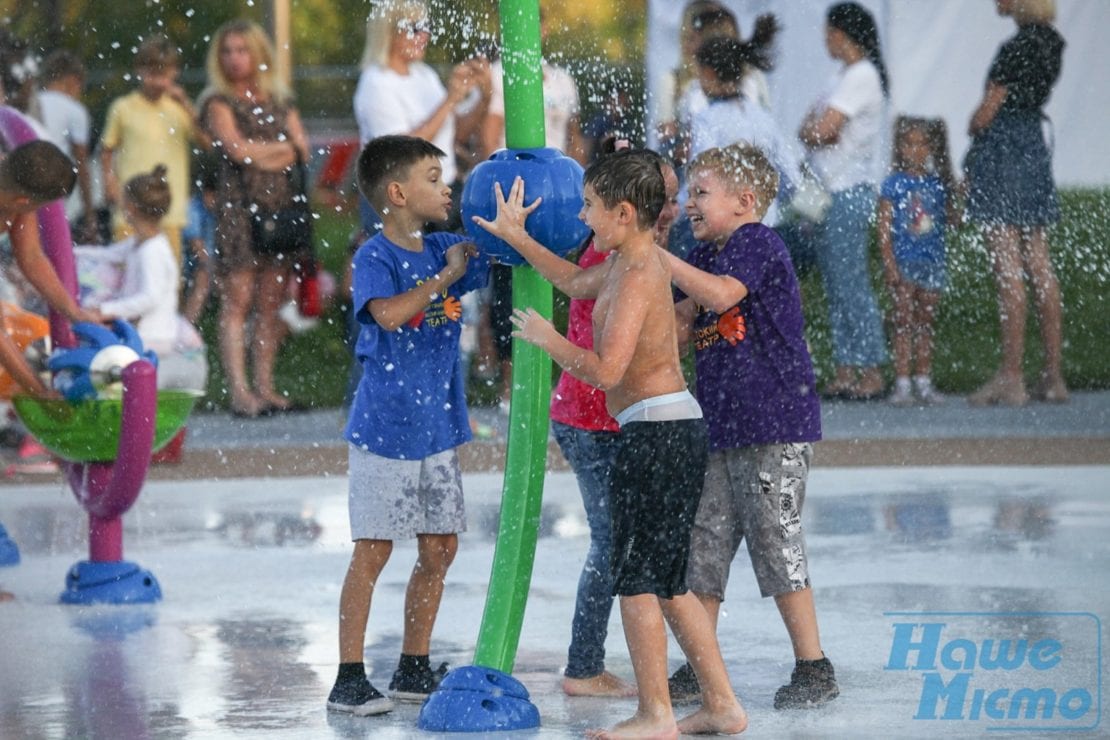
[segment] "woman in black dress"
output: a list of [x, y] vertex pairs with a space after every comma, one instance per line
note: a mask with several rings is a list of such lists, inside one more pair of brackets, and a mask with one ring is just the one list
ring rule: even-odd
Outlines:
[[[297, 161], [306, 162], [309, 154], [306, 133], [289, 91], [274, 70], [274, 47], [263, 29], [253, 21], [235, 20], [222, 25], [212, 37], [207, 63], [209, 83], [200, 100], [201, 123], [212, 138], [218, 160], [216, 229], [217, 289], [220, 298], [219, 341], [231, 411], [237, 416], [250, 418], [299, 408], [274, 387], [274, 368], [285, 329], [278, 313], [287, 296], [293, 254], [272, 254], [261, 251], [251, 226], [251, 216], [258, 209], [271, 212], [290, 205], [295, 197], [287, 172]], [[246, 347], [250, 341], [253, 384], [248, 380]]]
[[965, 164], [969, 188], [968, 216], [982, 228], [999, 291], [1002, 357], [997, 374], [968, 399], [974, 405], [999, 404], [1021, 406], [1028, 401], [1022, 368], [1027, 307], [1025, 276], [1029, 276], [1039, 317], [1045, 357], [1041, 378], [1033, 389], [1033, 396], [1051, 402], [1065, 402], [1068, 395], [1062, 372], [1062, 307], [1059, 285], [1050, 260], [1047, 229], [1059, 221], [1059, 204], [1051, 167], [1051, 149], [1045, 142], [1043, 108], [1060, 73], [1064, 40], [1051, 24], [1055, 16], [1055, 0], [995, 0], [999, 14], [1013, 17], [1019, 31], [999, 48], [989, 71], [984, 95], [968, 126], [972, 141]]

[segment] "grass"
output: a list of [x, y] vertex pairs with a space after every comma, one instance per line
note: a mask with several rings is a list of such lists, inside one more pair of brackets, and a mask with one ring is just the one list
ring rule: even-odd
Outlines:
[[[1110, 367], [1106, 345], [1110, 329], [1110, 190], [1069, 190], [1061, 193], [1062, 219], [1051, 235], [1053, 258], [1061, 284], [1064, 302], [1065, 372], [1069, 386], [1076, 389], [1110, 389]], [[996, 293], [985, 251], [973, 228], [964, 228], [949, 244], [950, 287], [939, 305], [934, 373], [938, 387], [947, 392], [968, 392], [989, 378], [999, 363], [998, 319]], [[284, 343], [276, 370], [277, 385], [299, 401], [321, 407], [336, 407], [342, 403], [350, 358], [345, 342], [347, 305], [338, 302], [329, 307], [317, 328], [292, 337]], [[353, 211], [327, 207], [317, 222], [318, 255], [326, 270], [341, 278], [357, 216]], [[802, 285], [808, 334], [819, 378], [829, 378], [833, 372], [823, 294], [817, 273], [804, 275]], [[226, 407], [225, 383], [216, 348], [217, 319], [212, 303], [202, 322], [202, 332], [209, 346], [210, 370], [209, 407]], [[1041, 365], [1040, 344], [1035, 314], [1031, 309], [1025, 364], [1028, 377], [1034, 379]], [[498, 383], [474, 380], [469, 390], [470, 402], [479, 405], [495, 404]], [[889, 302], [883, 288], [875, 249], [872, 276], [885, 313], [889, 316]], [[566, 300], [556, 295], [556, 323], [565, 325]]]

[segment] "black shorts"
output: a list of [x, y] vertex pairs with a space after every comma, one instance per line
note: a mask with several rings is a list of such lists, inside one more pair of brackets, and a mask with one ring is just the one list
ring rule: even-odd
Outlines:
[[632, 422], [621, 428], [619, 446], [611, 480], [611, 511], [613, 539], [611, 565], [614, 595], [629, 596], [649, 593], [666, 599], [687, 592], [686, 575], [691, 533], [704, 484], [708, 450], [707, 432], [703, 419], [686, 419], [674, 421]]

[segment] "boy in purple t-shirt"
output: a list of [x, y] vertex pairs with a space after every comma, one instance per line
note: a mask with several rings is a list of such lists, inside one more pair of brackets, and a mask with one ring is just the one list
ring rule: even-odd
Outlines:
[[[813, 443], [821, 438], [820, 411], [811, 361], [803, 333], [804, 326], [798, 282], [786, 247], [775, 231], [759, 222], [777, 193], [778, 176], [763, 152], [747, 144], [738, 144], [705, 151], [688, 166], [688, 213], [698, 245], [684, 261], [671, 257], [679, 327], [688, 327], [695, 349], [698, 401], [704, 411], [709, 433], [710, 453], [705, 483], [692, 535], [687, 579], [716, 626], [732, 560], [745, 539], [762, 596], [773, 596], [792, 642], [796, 664], [789, 683], [774, 694], [775, 709], [821, 705], [839, 695], [833, 668], [822, 651], [808, 572], [801, 513]], [[670, 678], [672, 697], [694, 699], [701, 691], [686, 664]]]

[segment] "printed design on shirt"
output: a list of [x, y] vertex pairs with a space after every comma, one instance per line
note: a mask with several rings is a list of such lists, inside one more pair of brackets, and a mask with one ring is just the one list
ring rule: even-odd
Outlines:
[[[411, 328], [419, 328], [422, 324], [430, 328], [445, 326], [449, 321], [460, 322], [462, 315], [462, 305], [460, 299], [449, 294], [444, 290], [439, 294], [442, 299], [431, 304], [424, 310], [417, 313], [406, 324]], [[423, 285], [424, 281], [417, 281], [417, 286]]]
[[916, 236], [922, 236], [931, 233], [935, 227], [934, 221], [920, 193], [913, 192], [910, 197], [910, 201], [908, 205], [909, 225], [910, 232]]
[[[747, 333], [746, 320], [737, 304], [720, 315], [716, 322], [695, 330], [694, 339], [696, 352], [707, 349], [723, 339], [733, 346], [744, 339]], [[698, 309], [700, 313], [708, 313], [705, 309], [699, 306]]]
[[746, 334], [746, 321], [738, 306], [734, 306], [723, 314], [718, 318], [717, 327], [720, 336], [734, 346], [738, 342], [743, 340]]

